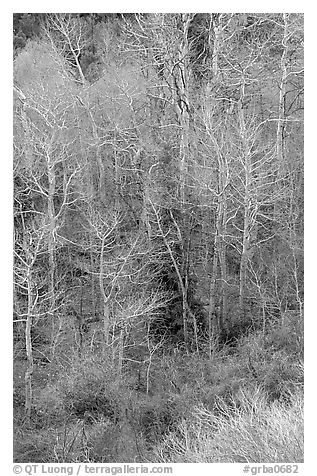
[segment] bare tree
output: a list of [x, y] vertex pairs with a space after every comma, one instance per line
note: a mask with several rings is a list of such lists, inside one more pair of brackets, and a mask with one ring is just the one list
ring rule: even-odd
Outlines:
[[80, 83], [84, 86], [87, 83], [80, 63], [80, 57], [83, 53], [84, 48], [88, 45], [87, 30], [87, 26], [84, 21], [84, 20], [73, 14], [50, 14], [47, 18], [47, 23], [45, 28], [45, 32], [51, 43], [53, 50], [59, 55], [66, 57], [70, 66], [77, 71]]
[[55, 317], [54, 310], [56, 306], [55, 297], [57, 291], [55, 287], [56, 273], [56, 249], [62, 246], [63, 241], [58, 231], [63, 227], [67, 211], [77, 200], [78, 196], [74, 188], [75, 178], [80, 168], [75, 152], [76, 137], [71, 95], [67, 95], [67, 91], [60, 93], [58, 84], [55, 89], [50, 89], [50, 85], [44, 78], [41, 89], [32, 84], [25, 84], [25, 93], [20, 87], [14, 86], [17, 99], [15, 123], [16, 127], [20, 127], [23, 132], [17, 139], [17, 147], [23, 151], [17, 156], [16, 171], [17, 175], [25, 174], [25, 183], [29, 193], [35, 199], [33, 205], [39, 213], [45, 215], [46, 232], [45, 237], [49, 264], [48, 270], [49, 293], [51, 301], [48, 319], [52, 328], [52, 351], [54, 347], [54, 340], [56, 336], [54, 331]]

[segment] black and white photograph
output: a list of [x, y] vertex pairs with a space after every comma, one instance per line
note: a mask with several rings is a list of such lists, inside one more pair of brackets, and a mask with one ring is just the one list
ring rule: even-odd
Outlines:
[[[251, 470], [261, 464], [269, 472], [296, 473], [304, 459], [304, 13], [277, 13], [219, 13], [212, 1], [204, 13], [13, 13], [13, 161], [12, 165], [13, 211], [13, 460], [16, 473], [38, 468], [27, 474], [58, 473], [77, 474], [72, 465], [139, 464], [172, 474], [173, 463], [240, 463], [240, 474], [259, 474]], [[50, 464], [40, 473], [40, 464]]]

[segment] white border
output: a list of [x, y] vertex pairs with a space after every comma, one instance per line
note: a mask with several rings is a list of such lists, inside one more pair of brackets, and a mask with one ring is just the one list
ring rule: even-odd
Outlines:
[[[305, 16], [305, 132], [305, 378], [305, 468], [300, 474], [314, 474], [313, 465], [316, 461], [315, 437], [316, 419], [316, 370], [317, 358], [315, 350], [317, 333], [316, 328], [316, 320], [317, 316], [315, 299], [316, 291], [316, 248], [317, 232], [316, 228], [317, 216], [316, 206], [317, 202], [315, 193], [317, 176], [316, 170], [317, 156], [316, 136], [317, 132], [316, 81], [315, 65], [316, 61], [316, 24], [317, 16], [313, 7], [313, 2], [279, 1], [254, 2], [250, 1], [236, 2], [229, 1], [214, 2], [210, 1], [192, 3], [180, 1], [152, 3], [146, 2], [109, 2], [101, 1], [79, 2], [67, 2], [63, 1], [45, 2], [45, 11], [60, 12], [107, 12], [111, 13], [122, 12], [206, 12], [210, 11], [229, 12], [304, 12]], [[12, 333], [11, 325], [12, 303], [12, 199], [13, 192], [12, 179], [12, 13], [17, 12], [43, 12], [43, 2], [35, 1], [29, 2], [15, 1], [8, 5], [3, 5], [0, 18], [1, 52], [1, 131], [2, 143], [0, 160], [1, 194], [1, 260], [2, 264], [1, 279], [1, 310], [0, 357], [2, 386], [1, 397], [1, 436], [2, 462], [5, 468], [1, 474], [11, 474], [12, 462]], [[226, 474], [214, 465], [210, 469], [215, 474]], [[188, 465], [182, 468], [182, 473], [192, 472]], [[240, 474], [229, 469], [227, 474]], [[202, 474], [205, 465], [200, 465]]]

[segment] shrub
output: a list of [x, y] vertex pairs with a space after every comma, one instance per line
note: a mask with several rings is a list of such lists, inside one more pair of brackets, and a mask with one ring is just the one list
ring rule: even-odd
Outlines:
[[299, 356], [290, 354], [287, 349], [283, 347], [278, 350], [276, 345], [271, 344], [275, 333], [274, 329], [264, 336], [262, 333], [255, 333], [247, 339], [241, 339], [237, 348], [238, 354], [246, 364], [253, 380], [262, 386], [270, 401], [282, 399], [288, 400], [290, 395], [303, 386], [303, 364]]
[[14, 462], [23, 463], [28, 463], [31, 461], [35, 463], [55, 462], [56, 460], [54, 454], [54, 440], [55, 442], [54, 434], [52, 430], [33, 431], [20, 429], [20, 431], [15, 431], [14, 452]]
[[287, 403], [292, 395], [298, 388], [303, 386], [303, 372], [298, 364], [280, 361], [274, 361], [263, 373], [263, 386], [271, 401], [278, 400], [283, 400]]
[[230, 405], [220, 400], [218, 404], [218, 411], [216, 415], [203, 407], [197, 408], [191, 421], [183, 421], [176, 431], [170, 433], [155, 450], [156, 460], [161, 462], [190, 463], [205, 463], [224, 462], [228, 463], [243, 462], [263, 463], [274, 462], [294, 463], [303, 461], [303, 399], [301, 393], [294, 394], [289, 407], [277, 402], [269, 404], [262, 390], [258, 388], [251, 391], [241, 390], [238, 398]]
[[92, 359], [85, 360], [74, 365], [63, 374], [61, 374], [57, 384], [57, 388], [60, 393], [65, 410], [68, 414], [78, 418], [92, 421], [99, 416], [103, 416], [114, 422], [118, 421], [121, 413], [118, 386], [115, 379], [113, 369], [102, 362], [97, 362]]
[[176, 428], [177, 424], [181, 421], [181, 416], [179, 412], [179, 408], [176, 401], [172, 399], [165, 399], [159, 396], [155, 397], [145, 397], [136, 405], [134, 402], [133, 417], [132, 425], [139, 430], [149, 444], [153, 444], [170, 431]]
[[33, 420], [37, 428], [54, 427], [61, 425], [65, 420], [67, 416], [64, 407], [62, 398], [57, 389], [55, 385], [51, 384], [53, 385], [48, 385], [38, 393], [40, 394], [37, 397], [34, 402]]
[[293, 323], [285, 325], [284, 323], [281, 327], [272, 330], [270, 334], [267, 337], [267, 342], [270, 346], [276, 350], [284, 350], [290, 355], [295, 355], [302, 357], [304, 352], [304, 345], [303, 330], [300, 325], [300, 323]]

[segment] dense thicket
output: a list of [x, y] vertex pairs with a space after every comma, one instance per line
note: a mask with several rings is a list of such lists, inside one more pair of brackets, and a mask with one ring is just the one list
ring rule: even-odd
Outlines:
[[[34, 409], [34, 374], [42, 363], [63, 369], [75, 360], [79, 366], [86, 359], [101, 359], [111, 368], [118, 386], [131, 371], [148, 396], [152, 390], [151, 373], [156, 357], [184, 349], [185, 354], [212, 359], [214, 354], [251, 331], [264, 333], [281, 324], [294, 332], [295, 344], [301, 337], [304, 299], [303, 294], [303, 19], [301, 14], [14, 14], [14, 213], [15, 227], [14, 270], [14, 326], [16, 362], [23, 367], [26, 416], [30, 423]], [[70, 412], [78, 416], [106, 405], [111, 412], [103, 411], [112, 422], [119, 418], [120, 406], [102, 401], [88, 404], [84, 397], [71, 401]]]

